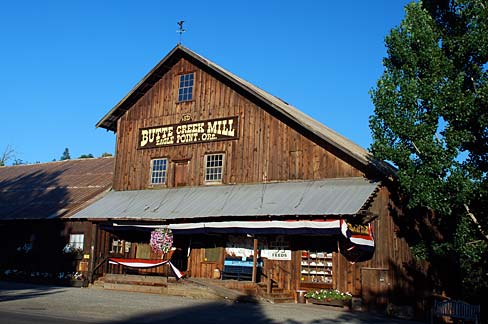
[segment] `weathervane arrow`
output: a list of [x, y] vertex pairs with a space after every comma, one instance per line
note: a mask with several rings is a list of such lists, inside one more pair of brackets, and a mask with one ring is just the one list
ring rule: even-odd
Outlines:
[[179, 43], [181, 46], [182, 40], [182, 34], [187, 31], [183, 28], [184, 20], [182, 20], [178, 22], [177, 23], [179, 27], [179, 28], [180, 29], [175, 32], [179, 33], [180, 37], [178, 45]]

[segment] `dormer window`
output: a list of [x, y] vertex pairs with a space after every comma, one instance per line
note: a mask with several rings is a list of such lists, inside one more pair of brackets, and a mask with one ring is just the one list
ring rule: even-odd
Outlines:
[[194, 77], [194, 73], [187, 73], [189, 74], [184, 74], [179, 76], [178, 102], [192, 101], [193, 97]]

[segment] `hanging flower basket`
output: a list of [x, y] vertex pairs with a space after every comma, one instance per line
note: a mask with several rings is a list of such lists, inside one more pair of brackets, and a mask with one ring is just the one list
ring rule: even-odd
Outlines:
[[156, 253], [160, 253], [160, 252], [164, 254], [168, 252], [171, 248], [173, 244], [173, 235], [171, 229], [167, 228], [158, 228], [151, 232], [150, 244], [152, 251]]

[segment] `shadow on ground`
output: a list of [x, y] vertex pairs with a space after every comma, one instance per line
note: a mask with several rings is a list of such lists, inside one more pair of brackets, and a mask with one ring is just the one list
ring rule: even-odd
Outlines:
[[61, 287], [49, 285], [45, 285], [26, 283], [21, 283], [4, 281], [0, 281], [0, 302], [10, 301], [17, 300], [34, 298], [39, 297], [44, 295], [48, 295], [55, 294], [63, 292]]
[[[254, 300], [249, 296], [244, 296], [242, 300], [234, 303], [224, 302], [215, 302], [172, 310], [146, 313], [141, 315], [129, 317], [125, 320], [105, 322], [105, 324], [125, 324], [142, 323], [149, 324], [162, 323], [181, 324], [185, 323], [208, 324], [212, 323], [249, 324], [274, 324], [278, 323], [291, 324], [307, 323], [312, 324], [357, 323], [402, 323], [401, 320], [386, 321], [376, 318], [363, 317], [358, 314], [343, 312], [335, 312], [332, 317], [324, 308], [324, 319], [319, 319], [307, 320], [305, 315], [303, 321], [299, 321], [274, 314], [271, 316], [285, 318], [280, 320], [269, 318], [265, 313], [260, 303]], [[301, 317], [298, 313], [296, 317]]]

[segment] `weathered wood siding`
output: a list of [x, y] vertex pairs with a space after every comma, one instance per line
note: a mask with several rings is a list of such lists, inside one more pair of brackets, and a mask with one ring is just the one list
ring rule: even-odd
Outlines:
[[[275, 115], [208, 73], [182, 58], [118, 120], [117, 133], [116, 165], [113, 188], [117, 190], [139, 190], [149, 188], [150, 162], [152, 158], [168, 158], [169, 164], [166, 185], [182, 184], [193, 186], [204, 185], [204, 155], [208, 153], [225, 153], [223, 184], [248, 183], [257, 183], [269, 181], [308, 180], [331, 178], [365, 176], [366, 170], [334, 151], [324, 143], [319, 143]], [[376, 250], [373, 260], [352, 264], [336, 251], [333, 255], [334, 279], [332, 287], [364, 297], [366, 303], [385, 303], [387, 292], [399, 287], [408, 287], [408, 279], [403, 272], [403, 263], [410, 258], [408, 247], [402, 239], [396, 238], [394, 224], [388, 210], [389, 194], [387, 188], [381, 188], [369, 210], [379, 216], [374, 222]], [[178, 124], [187, 114], [194, 122], [239, 116], [238, 139], [215, 142], [162, 147], [150, 149], [138, 149], [139, 128]], [[280, 287], [293, 290], [300, 287], [300, 249], [293, 249], [292, 261], [282, 262], [268, 262], [263, 270], [267, 272], [273, 268], [273, 276]], [[223, 260], [216, 262], [204, 262], [204, 248], [193, 248], [187, 264], [190, 276], [211, 278], [216, 268], [222, 270]], [[195, 72], [193, 101], [177, 103], [178, 75]], [[185, 172], [178, 172], [179, 178], [175, 179], [175, 169]], [[329, 237], [333, 242], [337, 238]]]
[[[173, 176], [174, 161], [189, 160], [188, 186], [203, 185], [204, 154], [215, 152], [225, 152], [224, 183], [253, 183], [267, 181], [280, 181], [292, 179], [316, 179], [340, 177], [362, 176], [363, 173], [310, 140], [209, 74], [182, 59], [151, 88], [118, 122], [115, 178], [113, 186], [115, 190], [136, 190], [148, 188], [149, 182], [150, 158], [168, 157], [170, 163], [167, 182], [170, 187], [174, 182]], [[139, 128], [179, 123], [184, 114], [190, 114], [193, 121], [206, 120], [225, 117], [239, 116], [239, 139], [216, 142], [183, 145], [152, 149], [138, 149], [138, 132]], [[194, 101], [177, 103], [178, 75], [195, 71]]]
[[[188, 269], [189, 274], [191, 277], [202, 278], [213, 278], [215, 269], [223, 270], [223, 257], [221, 256], [219, 260], [214, 262], [209, 262], [204, 260], [205, 256], [205, 248], [195, 248], [191, 250], [191, 255], [189, 260]], [[223, 253], [223, 247], [222, 250]]]
[[388, 188], [382, 187], [377, 194], [369, 210], [379, 216], [373, 222], [375, 242], [375, 252], [372, 259], [366, 262], [350, 263], [341, 255], [337, 253], [337, 259], [335, 273], [335, 280], [334, 287], [342, 291], [348, 291], [357, 296], [363, 296], [364, 303], [370, 307], [376, 307], [379, 305], [386, 305], [389, 296], [395, 291], [408, 292], [412, 287], [412, 283], [405, 269], [405, 264], [411, 260], [410, 250], [405, 240], [397, 236], [394, 222], [389, 209], [390, 201]]

